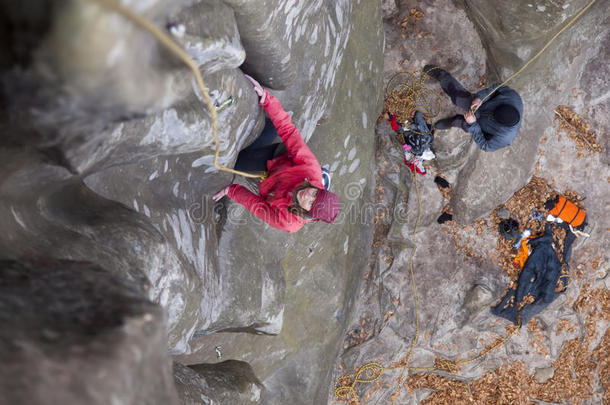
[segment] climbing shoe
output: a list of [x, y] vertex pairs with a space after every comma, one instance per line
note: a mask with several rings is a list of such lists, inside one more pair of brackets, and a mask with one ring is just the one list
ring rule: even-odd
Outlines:
[[441, 130], [450, 129], [452, 126], [452, 124], [454, 117], [448, 117], [450, 118], [445, 118], [438, 121], [434, 124], [434, 128]]
[[453, 220], [453, 216], [451, 214], [447, 213], [443, 213], [438, 217], [437, 222], [440, 224]]
[[444, 70], [439, 67], [435, 65], [425, 65], [422, 71], [431, 77], [437, 80], [440, 80], [440, 76], [442, 72], [446, 72]]
[[439, 176], [436, 176], [434, 179], [434, 183], [438, 184], [441, 188], [449, 188], [450, 186], [450, 185], [447, 180]]
[[511, 218], [502, 221], [498, 225], [500, 234], [507, 240], [514, 241], [518, 239], [520, 235], [519, 230], [519, 225], [517, 221]]

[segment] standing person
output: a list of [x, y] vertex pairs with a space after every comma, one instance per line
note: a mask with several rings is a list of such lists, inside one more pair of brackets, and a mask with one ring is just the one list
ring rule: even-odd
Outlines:
[[469, 133], [479, 148], [485, 151], [494, 151], [510, 145], [519, 132], [523, 111], [523, 104], [520, 96], [516, 91], [507, 86], [500, 87], [481, 105], [482, 100], [495, 89], [496, 84], [473, 94], [464, 89], [462, 85], [446, 71], [436, 66], [427, 65], [422, 69], [426, 73], [439, 81], [444, 92], [449, 96], [455, 105], [466, 111], [463, 115], [457, 115], [439, 120], [435, 125], [435, 129], [448, 129], [452, 127], [457, 127]]
[[[212, 197], [216, 201], [227, 196], [245, 207], [254, 215], [275, 228], [290, 232], [295, 232], [301, 229], [305, 223], [319, 220], [330, 223], [335, 221], [339, 211], [339, 198], [336, 194], [325, 190], [322, 177], [322, 169], [316, 158], [303, 140], [299, 131], [292, 122], [290, 117], [283, 109], [279, 101], [251, 77], [246, 75], [260, 98], [260, 104], [268, 114], [269, 118], [288, 151], [280, 156], [270, 160], [265, 160], [269, 177], [259, 183], [259, 196], [240, 185], [234, 184], [226, 186]], [[248, 166], [250, 156], [240, 154], [238, 161], [240, 168]]]

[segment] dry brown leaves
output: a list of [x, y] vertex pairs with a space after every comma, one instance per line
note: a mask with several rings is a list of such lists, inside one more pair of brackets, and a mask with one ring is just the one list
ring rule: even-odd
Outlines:
[[599, 315], [599, 318], [610, 322], [610, 290], [604, 289], [591, 289], [589, 281], [583, 285], [579, 296], [573, 304], [573, 309], [581, 314], [586, 312]]
[[[465, 261], [469, 261], [474, 262], [480, 265], [488, 259], [492, 258], [496, 259], [494, 255], [490, 255], [489, 252], [482, 252], [474, 249], [474, 243], [475, 235], [481, 235], [486, 232], [490, 232], [490, 225], [484, 217], [482, 219], [475, 221], [472, 225], [460, 226], [453, 220], [446, 222], [443, 231], [447, 234], [451, 235], [457, 253], [463, 256]], [[441, 212], [451, 213], [450, 205], [446, 205]]]
[[[404, 17], [397, 22], [400, 27], [401, 35], [402, 40], [407, 38], [407, 33], [409, 26], [409, 19], [414, 23], [424, 18], [424, 14], [422, 11], [412, 8], [409, 13], [409, 15]], [[418, 38], [422, 38], [419, 35], [418, 33]], [[423, 30], [420, 34], [423, 32], [428, 32]], [[426, 35], [425, 36], [429, 35], [429, 33]]]
[[546, 339], [546, 333], [542, 329], [540, 322], [533, 317], [529, 322], [527, 326], [530, 333], [530, 344], [534, 349], [536, 353], [544, 356], [548, 356], [550, 354], [548, 345]]
[[487, 77], [487, 76], [488, 75], [484, 74], [480, 76], [479, 75], [479, 80], [476, 86], [477, 86], [478, 89], [482, 89], [486, 87]]
[[534, 302], [536, 298], [529, 293], [524, 297], [523, 296], [523, 300], [517, 304], [517, 307], [519, 311], [525, 306], [530, 304]]
[[591, 398], [595, 379], [594, 372], [600, 377], [600, 382], [605, 390], [603, 403], [610, 403], [610, 340], [610, 330], [606, 332], [599, 346], [590, 354], [586, 346], [577, 339], [569, 340], [565, 345], [559, 358], [551, 364], [555, 369], [553, 377], [543, 384], [539, 384], [530, 376], [524, 363], [518, 362], [503, 366], [492, 372], [487, 373], [479, 379], [469, 382], [463, 382], [433, 374], [410, 376], [405, 383], [406, 389], [412, 393], [416, 390], [425, 388], [435, 390], [421, 403], [426, 405], [464, 403], [480, 405], [497, 404], [532, 404], [535, 400], [559, 403], [581, 404]]
[[599, 346], [592, 352], [592, 357], [597, 363], [597, 373], [600, 379], [600, 382], [605, 392], [602, 401], [605, 405], [610, 403], [610, 330], [607, 330]]
[[536, 382], [528, 375], [524, 364], [519, 362], [512, 365], [501, 367], [495, 371], [487, 373], [479, 379], [468, 383], [451, 379], [433, 374], [412, 376], [405, 382], [405, 387], [411, 392], [417, 389], [426, 388], [435, 390], [420, 404], [461, 404], [465, 403], [474, 404], [528, 404], [528, 394], [530, 386]]
[[562, 333], [565, 329], [568, 333], [574, 333], [576, 329], [576, 325], [566, 319], [562, 319], [557, 322], [557, 326], [555, 334], [558, 335]]
[[574, 339], [565, 343], [564, 347], [561, 354], [557, 360], [552, 363], [555, 368], [555, 372], [552, 378], [543, 384], [539, 385], [533, 396], [538, 399], [549, 402], [561, 402], [569, 400], [576, 404], [591, 398], [594, 378], [593, 373], [596, 364], [591, 361], [591, 355], [587, 347], [578, 339]]
[[575, 142], [577, 151], [577, 158], [581, 158], [586, 154], [590, 154], [595, 152], [599, 153], [602, 151], [601, 147], [597, 141], [596, 134], [590, 130], [590, 124], [584, 122], [583, 118], [574, 112], [571, 107], [561, 105], [556, 108], [557, 115], [555, 119], [558, 124], [558, 129], [567, 133], [568, 137], [572, 139]]
[[441, 370], [444, 370], [450, 373], [455, 374], [461, 370], [462, 364], [458, 361], [441, 358], [436, 355], [435, 356], [434, 368]]
[[362, 313], [358, 325], [351, 329], [344, 340], [344, 349], [358, 345], [362, 343], [368, 339], [374, 332], [376, 325], [376, 320], [372, 319], [367, 313]]
[[[491, 215], [492, 226], [497, 231], [500, 220], [497, 215], [497, 210], [501, 208], [507, 209], [510, 213], [511, 217], [515, 219], [519, 222], [519, 231], [522, 232], [527, 228], [531, 229], [533, 235], [538, 235], [544, 231], [544, 222], [529, 219], [533, 207], [539, 211], [544, 211], [543, 203], [554, 196], [555, 192], [548, 186], [545, 179], [534, 176], [528, 184], [516, 192], [503, 206], [499, 206]], [[497, 248], [499, 259], [498, 264], [508, 275], [512, 280], [516, 280], [521, 270], [513, 267], [513, 261], [517, 252], [512, 247], [512, 242], [506, 240], [502, 237], [498, 237]]]
[[423, 19], [424, 15], [424, 14], [422, 11], [415, 8], [411, 8], [410, 11], [409, 15], [412, 20], [417, 21]]

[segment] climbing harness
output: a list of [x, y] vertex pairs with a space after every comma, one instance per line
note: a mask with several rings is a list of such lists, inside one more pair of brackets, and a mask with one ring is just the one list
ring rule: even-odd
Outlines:
[[151, 34], [155, 39], [189, 67], [195, 77], [197, 85], [210, 114], [212, 122], [212, 131], [215, 144], [215, 153], [213, 163], [215, 168], [219, 170], [247, 177], [256, 178], [261, 178], [260, 174], [255, 174], [243, 172], [222, 166], [218, 162], [220, 151], [220, 141], [218, 137], [218, 125], [217, 110], [215, 105], [206, 89], [202, 76], [197, 65], [191, 57], [176, 43], [164, 32], [159, 29], [149, 20], [144, 17], [133, 12], [129, 9], [120, 5], [117, 0], [92, 0], [93, 2], [112, 10], [122, 15], [134, 24]]
[[[403, 380], [407, 370], [426, 372], [439, 371], [446, 371], [453, 374], [457, 373], [463, 366], [483, 358], [490, 352], [502, 346], [515, 334], [521, 329], [521, 320], [516, 326], [506, 337], [498, 340], [493, 344], [481, 351], [480, 355], [464, 360], [452, 360], [437, 359], [432, 367], [409, 367], [410, 359], [419, 337], [418, 299], [415, 284], [415, 278], [413, 268], [413, 256], [417, 246], [414, 242], [409, 258], [409, 264], [415, 309], [415, 327], [416, 331], [407, 355], [394, 366], [384, 366], [379, 362], [369, 362], [357, 368], [355, 373], [348, 374], [338, 377], [335, 381], [335, 387], [334, 394], [337, 399], [359, 403], [357, 389], [358, 384], [373, 383], [381, 378], [385, 371], [398, 369], [402, 370], [397, 382], [396, 388], [391, 397], [392, 404], [394, 405], [402, 388]], [[415, 80], [416, 72], [411, 73], [399, 72], [391, 78], [386, 89], [386, 98], [391, 96], [395, 98], [402, 96], [406, 97], [406, 101], [417, 106], [427, 105], [422, 94], [428, 94], [432, 93], [421, 85], [427, 74], [421, 74], [420, 80]], [[560, 34], [577, 20], [596, 0], [592, 0], [563, 27], [560, 31], [556, 33], [542, 49], [516, 72], [495, 88], [480, 102], [479, 106], [499, 88], [503, 86], [519, 74], [532, 62], [541, 55]], [[419, 224], [421, 213], [421, 202], [416, 175], [413, 171], [413, 177], [418, 203], [417, 217], [413, 232], [414, 237]], [[395, 83], [398, 76], [407, 74], [407, 80], [402, 83]], [[412, 116], [416, 107], [412, 109], [407, 115]], [[560, 279], [567, 277], [569, 281], [569, 275], [561, 275]], [[440, 98], [438, 104], [440, 109]], [[427, 118], [432, 118], [435, 114]], [[431, 128], [431, 132], [435, 129]]]

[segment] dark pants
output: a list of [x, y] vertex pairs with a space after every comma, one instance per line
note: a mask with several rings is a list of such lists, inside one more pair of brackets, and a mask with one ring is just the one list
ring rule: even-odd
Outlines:
[[273, 159], [276, 151], [281, 142], [276, 130], [271, 120], [267, 119], [264, 129], [256, 140], [250, 145], [239, 153], [234, 169], [240, 171], [257, 173], [267, 171], [266, 165], [267, 161]]
[[[466, 111], [470, 110], [471, 104], [474, 98], [474, 95], [468, 91], [449, 73], [445, 71], [442, 71], [439, 76], [439, 81], [442, 89], [452, 100], [453, 104]], [[451, 124], [454, 127], [458, 127], [467, 132], [469, 125], [464, 119], [463, 115], [457, 115], [453, 117]]]

